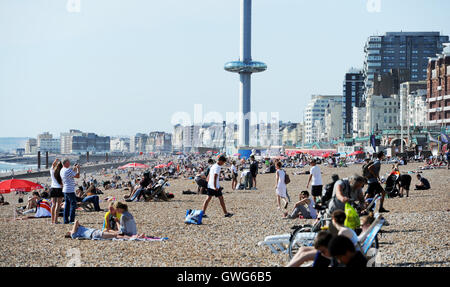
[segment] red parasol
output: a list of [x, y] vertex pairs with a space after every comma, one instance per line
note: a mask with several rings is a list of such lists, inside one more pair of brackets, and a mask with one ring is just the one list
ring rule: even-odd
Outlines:
[[0, 193], [9, 193], [13, 191], [16, 191], [29, 192], [33, 190], [39, 189], [43, 189], [43, 186], [40, 185], [36, 183], [30, 181], [17, 179], [10, 179], [12, 180], [8, 180], [1, 182], [0, 183]]

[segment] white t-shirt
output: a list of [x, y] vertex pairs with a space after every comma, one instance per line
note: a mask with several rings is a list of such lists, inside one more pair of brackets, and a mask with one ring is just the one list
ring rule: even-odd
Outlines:
[[54, 171], [51, 167], [50, 171], [51, 179], [51, 188], [62, 188], [62, 185], [59, 184], [54, 175]]
[[312, 175], [312, 186], [321, 185], [323, 185], [322, 182], [321, 172], [319, 167], [316, 165], [317, 166], [313, 166], [310, 170], [310, 174]]
[[237, 173], [237, 169], [235, 165], [233, 165], [231, 166], [231, 170], [233, 173]]
[[[219, 182], [219, 178], [221, 169], [221, 165], [220, 167], [216, 162], [210, 169], [209, 175], [208, 188], [213, 189], [220, 188]], [[214, 182], [214, 178], [217, 173], [217, 179], [215, 185]]]

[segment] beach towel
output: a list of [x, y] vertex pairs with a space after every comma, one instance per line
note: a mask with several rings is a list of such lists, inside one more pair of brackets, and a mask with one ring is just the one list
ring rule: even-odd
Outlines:
[[[90, 240], [107, 240], [116, 241], [148, 241], [146, 242], [153, 241], [166, 241], [170, 239], [166, 237], [159, 238], [161, 237], [145, 237], [143, 238], [126, 238], [128, 239], [122, 238], [114, 238], [108, 239], [98, 238], [90, 239]], [[89, 240], [87, 239], [82, 238], [78, 238], [76, 239], [83, 240]]]
[[185, 223], [188, 224], [194, 224], [198, 225], [202, 224], [203, 212], [203, 210], [194, 210], [188, 209], [186, 212]]

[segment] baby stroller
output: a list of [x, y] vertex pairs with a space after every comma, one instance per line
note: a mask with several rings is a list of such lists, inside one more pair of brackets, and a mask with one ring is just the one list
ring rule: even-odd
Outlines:
[[385, 191], [387, 195], [389, 198], [393, 198], [399, 196], [399, 189], [397, 188], [399, 176], [399, 174], [391, 174], [386, 180], [385, 187]]

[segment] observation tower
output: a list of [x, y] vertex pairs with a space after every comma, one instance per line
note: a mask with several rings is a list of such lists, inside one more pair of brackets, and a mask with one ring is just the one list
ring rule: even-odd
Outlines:
[[252, 0], [241, 0], [240, 29], [240, 57], [239, 61], [234, 61], [226, 63], [224, 67], [225, 70], [230, 72], [239, 73], [240, 77], [240, 92], [239, 99], [240, 105], [239, 109], [240, 113], [239, 118], [239, 145], [242, 147], [249, 147], [250, 116], [251, 108], [251, 77], [252, 73], [262, 72], [267, 69], [267, 64], [260, 62], [252, 61], [251, 52], [251, 16]]

